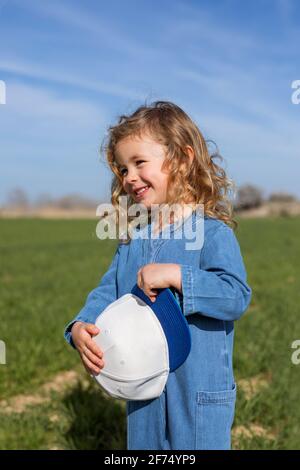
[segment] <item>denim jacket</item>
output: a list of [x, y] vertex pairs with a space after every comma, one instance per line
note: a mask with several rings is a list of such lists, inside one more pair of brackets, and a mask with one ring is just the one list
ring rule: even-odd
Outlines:
[[[65, 338], [73, 346], [70, 330], [75, 321], [95, 323], [97, 317], [109, 304], [130, 291], [137, 281], [137, 272], [144, 265], [150, 263], [175, 263], [180, 265], [182, 278], [182, 293], [172, 289], [189, 324], [192, 341], [191, 351], [185, 362], [174, 372], [170, 373], [164, 390], [161, 396], [150, 401], [126, 401], [127, 419], [127, 449], [181, 450], [230, 449], [231, 441], [231, 428], [233, 423], [237, 390], [232, 365], [234, 329], [234, 321], [239, 319], [249, 306], [252, 292], [247, 282], [245, 267], [238, 242], [232, 229], [222, 221], [204, 215], [203, 221], [203, 244], [199, 249], [186, 250], [186, 236], [175, 239], [176, 227], [170, 226], [171, 238], [134, 238], [127, 244], [119, 243], [112, 261], [100, 284], [88, 294], [85, 304], [76, 317], [65, 328]], [[193, 211], [190, 221], [193, 230], [200, 217]]]

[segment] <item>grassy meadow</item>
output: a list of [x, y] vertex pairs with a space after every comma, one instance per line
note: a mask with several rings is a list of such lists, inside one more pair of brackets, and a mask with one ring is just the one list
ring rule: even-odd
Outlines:
[[[96, 236], [96, 220], [0, 219], [0, 338], [6, 345], [6, 364], [0, 364], [0, 449], [126, 449], [126, 420], [123, 402], [107, 398], [83, 369], [77, 352], [67, 345], [63, 337], [64, 326], [81, 308], [89, 291], [96, 286], [109, 265], [116, 245], [116, 241], [99, 241]], [[298, 404], [298, 393], [300, 389], [300, 366], [292, 363], [292, 342], [300, 337], [300, 291], [299, 287], [300, 269], [299, 216], [261, 219], [238, 219], [239, 227], [236, 233], [247, 269], [249, 283], [253, 290], [252, 303], [246, 314], [235, 324], [234, 368], [238, 386], [238, 392], [235, 419], [232, 434], [233, 449], [300, 449], [300, 408]]]

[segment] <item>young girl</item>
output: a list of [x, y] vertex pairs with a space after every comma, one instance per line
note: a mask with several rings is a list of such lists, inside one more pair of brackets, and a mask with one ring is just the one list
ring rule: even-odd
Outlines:
[[[206, 449], [230, 449], [231, 441], [230, 436], [234, 415], [236, 396], [236, 386], [232, 366], [234, 323], [246, 310], [251, 300], [251, 289], [247, 283], [245, 267], [238, 243], [231, 225], [236, 228], [236, 222], [232, 220], [232, 208], [227, 195], [229, 188], [234, 184], [227, 177], [224, 170], [213, 161], [214, 156], [210, 156], [206, 143], [198, 127], [182, 109], [170, 102], [157, 101], [151, 105], [140, 106], [131, 116], [121, 116], [117, 125], [110, 127], [106, 152], [107, 159], [114, 176], [111, 201], [116, 208], [120, 197], [127, 195], [129, 206], [136, 203], [143, 204], [149, 213], [152, 205], [180, 204], [185, 208], [192, 208], [187, 217], [195, 228], [200, 216], [194, 209], [199, 203], [203, 209], [204, 239], [202, 246], [197, 249], [187, 249], [185, 236], [176, 239], [155, 237], [146, 238], [130, 237], [119, 243], [111, 264], [96, 288], [90, 292], [81, 311], [66, 327], [65, 338], [79, 353], [86, 370], [91, 374], [99, 374], [105, 365], [105, 356], [98, 348], [92, 338], [100, 332], [95, 325], [96, 318], [108, 305], [123, 295], [130, 292], [136, 282], [154, 302], [159, 288], [171, 288], [176, 296], [189, 325], [192, 339], [191, 351], [185, 362], [176, 370], [169, 375], [165, 389], [160, 397], [146, 401], [127, 401], [127, 449], [183, 450]], [[174, 223], [169, 222], [170, 234], [175, 233]]]

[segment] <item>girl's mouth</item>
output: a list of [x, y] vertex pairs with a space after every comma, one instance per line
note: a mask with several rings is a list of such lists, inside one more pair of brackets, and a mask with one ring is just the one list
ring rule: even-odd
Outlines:
[[146, 186], [142, 188], [137, 191], [134, 192], [136, 198], [138, 199], [142, 199], [147, 193], [149, 189], [149, 186]]

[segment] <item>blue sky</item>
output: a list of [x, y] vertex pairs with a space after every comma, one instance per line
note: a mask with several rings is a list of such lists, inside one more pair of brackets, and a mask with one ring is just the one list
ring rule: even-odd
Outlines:
[[120, 114], [131, 112], [146, 100], [171, 100], [183, 108], [197, 123], [206, 138], [216, 142], [223, 157], [225, 169], [238, 186], [249, 183], [260, 187], [266, 196], [275, 191], [289, 191], [300, 198], [300, 150], [299, 142], [300, 106], [292, 103], [292, 81], [300, 79], [300, 2], [296, 0], [211, 0], [172, 0], [109, 0], [0, 0], [0, 79], [6, 83], [6, 105], [0, 105], [0, 203], [5, 202], [8, 192], [15, 187], [22, 187], [33, 202], [40, 193], [55, 197], [71, 193], [81, 193], [98, 201], [109, 200], [110, 172], [100, 161], [99, 148], [108, 126], [114, 123]]

